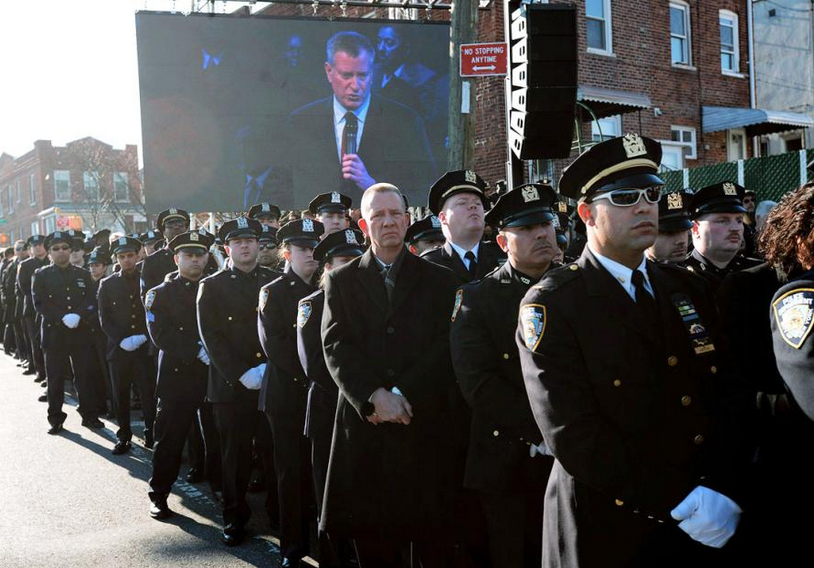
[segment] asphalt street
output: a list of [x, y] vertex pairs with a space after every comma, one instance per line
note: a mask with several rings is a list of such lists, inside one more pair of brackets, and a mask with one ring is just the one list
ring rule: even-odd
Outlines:
[[[229, 548], [220, 543], [220, 508], [212, 497], [206, 484], [191, 485], [179, 479], [168, 502], [175, 515], [165, 521], [154, 521], [148, 514], [149, 500], [147, 495], [152, 453], [141, 445], [142, 423], [134, 422], [133, 450], [127, 455], [115, 456], [110, 453], [115, 441], [116, 423], [105, 419], [105, 430], [83, 428], [73, 400], [67, 395], [64, 411], [68, 414], [63, 433], [55, 436], [47, 435], [46, 404], [36, 400], [45, 391], [29, 376], [24, 376], [14, 360], [0, 352], [0, 380], [4, 395], [0, 399], [0, 485], [3, 497], [0, 512], [0, 564], [1, 568], [63, 567], [146, 567], [191, 566], [200, 567], [277, 566], [278, 542], [271, 534], [259, 495], [251, 495], [254, 514], [248, 528], [250, 538], [239, 547]], [[133, 419], [140, 419], [140, 413], [136, 411]], [[183, 465], [181, 479], [187, 469]]]

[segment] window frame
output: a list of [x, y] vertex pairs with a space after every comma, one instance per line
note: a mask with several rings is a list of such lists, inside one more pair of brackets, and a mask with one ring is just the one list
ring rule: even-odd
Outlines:
[[[688, 154], [684, 155], [684, 159], [688, 159], [697, 160], [697, 131], [695, 127], [692, 127], [680, 125], [671, 125], [671, 143], [681, 145], [690, 149]], [[676, 141], [672, 139], [672, 132], [678, 132], [682, 134], [681, 140]], [[683, 139], [683, 133], [691, 133], [692, 142], [685, 142]]]
[[[601, 0], [603, 8], [603, 19], [599, 19], [588, 15], [587, 10], [587, 6], [588, 0], [585, 1], [585, 15], [586, 25], [585, 27], [587, 52], [602, 55], [614, 55], [613, 49], [612, 18], [612, 11], [611, 0]], [[587, 24], [589, 20], [596, 21], [601, 21], [605, 36], [605, 48], [599, 48], [588, 46], [588, 28]]]
[[[70, 170], [54, 170], [53, 174], [54, 178], [54, 198], [55, 202], [62, 203], [71, 203], [72, 199], [71, 182]], [[58, 185], [57, 174], [63, 172], [67, 174], [67, 189], [68, 191], [67, 198], [60, 198], [58, 191]]]
[[29, 204], [34, 207], [37, 203], [36, 196], [36, 185], [35, 187], [36, 176], [33, 172], [29, 174], [29, 194], [30, 200]]
[[[692, 67], [693, 63], [692, 52], [692, 38], [691, 15], [690, 5], [677, 0], [671, 0], [669, 3], [669, 10], [668, 14], [669, 18], [670, 40], [670, 51], [671, 65], [677, 67], [685, 68]], [[672, 30], [672, 11], [674, 8], [682, 11], [684, 15], [685, 36], [676, 36]], [[684, 53], [686, 57], [686, 61], [675, 61], [673, 58], [672, 43], [674, 37], [684, 37]]]
[[721, 57], [721, 73], [731, 75], [740, 75], [739, 39], [739, 19], [738, 14], [729, 10], [719, 10], [719, 32], [723, 25], [722, 21], [726, 19], [730, 20], [732, 24], [733, 36], [732, 57], [733, 65], [733, 69], [725, 69], [723, 66], [723, 59], [724, 51], [722, 42], [719, 42], [719, 49]]
[[[130, 203], [129, 188], [129, 176], [127, 172], [114, 172], [113, 177], [113, 198], [115, 202], [120, 203]], [[117, 182], [123, 178], [123, 184], [125, 195], [123, 199], [119, 198], [117, 190]]]
[[10, 215], [14, 214], [14, 203], [12, 185], [8, 184], [7, 188], [8, 206], [8, 214]]
[[31, 226], [30, 227], [32, 236], [39, 234], [39, 222], [40, 221], [36, 220], [31, 222]]
[[[596, 143], [618, 137], [622, 135], [622, 116], [620, 114], [600, 118], [595, 121], [591, 121], [591, 140]], [[616, 133], [609, 137], [606, 132], [602, 132], [601, 140], [596, 139], [599, 135], [598, 122], [605, 121], [610, 121], [612, 120], [615, 124]]]
[[[98, 172], [90, 171], [83, 171], [83, 189], [84, 197], [87, 202], [99, 202], [101, 199], [100, 184], [100, 180], [98, 176]], [[96, 185], [90, 186], [95, 188], [95, 195], [92, 200], [88, 190], [89, 186], [88, 181], [92, 181]]]

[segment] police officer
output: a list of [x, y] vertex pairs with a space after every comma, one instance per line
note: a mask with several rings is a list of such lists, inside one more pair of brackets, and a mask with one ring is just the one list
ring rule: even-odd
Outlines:
[[149, 230], [139, 236], [139, 240], [142, 242], [144, 255], [148, 256], [165, 244], [164, 235], [159, 231], [153, 230]]
[[17, 287], [19, 294], [17, 301], [23, 305], [22, 318], [23, 325], [31, 351], [33, 367], [36, 371], [36, 382], [44, 381], [46, 375], [39, 331], [39, 324], [31, 295], [31, 284], [34, 272], [38, 269], [49, 264], [48, 255], [44, 245], [45, 237], [41, 235], [33, 235], [26, 240], [30, 250], [31, 256], [20, 264], [17, 273]]
[[349, 228], [350, 219], [349, 212], [352, 207], [352, 198], [338, 192], [331, 192], [317, 195], [309, 204], [309, 211], [314, 214], [316, 220], [322, 223], [326, 235], [345, 230]]
[[101, 428], [105, 425], [97, 417], [98, 404], [88, 370], [89, 321], [97, 316], [97, 305], [91, 280], [87, 272], [70, 264], [72, 238], [65, 232], [57, 231], [47, 236], [44, 243], [53, 263], [35, 270], [32, 282], [32, 298], [34, 307], [40, 319], [42, 345], [48, 388], [48, 419], [51, 426], [49, 434], [59, 433], [67, 416], [62, 410], [64, 395], [64, 379], [72, 369], [79, 402], [78, 410], [83, 419], [81, 425], [93, 428]]
[[281, 212], [278, 206], [266, 202], [262, 202], [251, 206], [248, 212], [248, 217], [256, 220], [263, 225], [276, 229], [280, 229], [280, 222]]
[[553, 222], [555, 226], [557, 242], [559, 252], [553, 259], [556, 263], [571, 262], [576, 259], [570, 257], [566, 257], [566, 252], [570, 246], [572, 238], [571, 234], [573, 227], [572, 217], [573, 213], [573, 208], [565, 200], [557, 202], [554, 206], [556, 217]]
[[[98, 318], [93, 318], [90, 322], [90, 332], [93, 348], [93, 353], [90, 357], [90, 367], [95, 369], [98, 380], [94, 381], [97, 386], [97, 396], [100, 406], [100, 415], [107, 413], [111, 418], [117, 415], [117, 403], [116, 390], [111, 378], [107, 361], [107, 338], [101, 328]], [[87, 258], [87, 267], [94, 285], [94, 297], [97, 296], [99, 283], [107, 274], [110, 263], [109, 248], [96, 246]]]
[[[208, 257], [209, 239], [196, 232], [187, 232], [175, 237], [168, 245], [179, 271], [171, 273], [163, 283], [148, 292], [145, 298], [147, 324], [151, 339], [159, 349], [158, 377], [156, 390], [157, 406], [155, 425], [155, 446], [153, 456], [153, 472], [150, 482], [151, 517], [159, 519], [167, 518], [171, 513], [166, 501], [172, 486], [179, 473], [184, 444], [191, 425], [198, 420], [198, 413], [204, 403], [209, 365], [210, 361], [198, 334], [196, 314], [196, 302], [198, 283], [203, 276]], [[220, 463], [216, 432], [204, 432], [209, 477], [219, 477]]]
[[276, 270], [279, 264], [279, 260], [278, 249], [276, 240], [277, 230], [269, 225], [263, 225], [259, 240], [258, 264], [265, 267]]
[[[140, 288], [142, 299], [146, 294], [146, 292], [161, 283], [166, 275], [176, 270], [176, 266], [173, 260], [173, 254], [165, 247], [156, 251], [145, 258], [141, 267], [141, 277]], [[189, 230], [189, 213], [181, 209], [171, 208], [159, 213], [156, 223], [157, 231], [163, 235], [166, 244], [176, 236]]]
[[484, 208], [487, 203], [485, 181], [473, 171], [449, 171], [436, 181], [430, 189], [428, 204], [429, 209], [439, 218], [446, 241], [443, 247], [423, 253], [422, 258], [449, 268], [464, 282], [482, 278], [505, 260], [505, 254], [496, 246], [482, 242], [485, 225], [484, 220]]
[[313, 251], [325, 229], [320, 222], [308, 219], [302, 219], [285, 224], [277, 233], [278, 246], [282, 247], [287, 263], [284, 275], [262, 288], [260, 293], [258, 329], [261, 343], [268, 359], [269, 369], [264, 381], [261, 405], [265, 411], [272, 428], [280, 505], [281, 541], [281, 566], [298, 566], [300, 559], [308, 553], [309, 522], [313, 517], [313, 488], [310, 469], [310, 446], [303, 434], [306, 415], [308, 385], [298, 357], [296, 325], [297, 307], [299, 300], [315, 291], [314, 275], [319, 263], [313, 259]]
[[[320, 289], [299, 301], [297, 315], [297, 347], [300, 364], [309, 383], [304, 435], [311, 440], [311, 467], [318, 514], [321, 510], [328, 468], [336, 407], [339, 392], [325, 364], [320, 328], [324, 304], [324, 291]], [[359, 231], [347, 230], [326, 236], [314, 249], [314, 260], [320, 263], [323, 275], [347, 263], [364, 252], [364, 235]], [[327, 566], [337, 565], [347, 552], [331, 545], [326, 534], [320, 532], [319, 553], [320, 564]]]
[[15, 356], [20, 362], [17, 366], [24, 366], [28, 370], [30, 359], [27, 340], [23, 331], [22, 318], [22, 305], [17, 299], [16, 281], [17, 274], [20, 264], [30, 256], [25, 241], [19, 240], [14, 243], [14, 258], [9, 264], [3, 274], [2, 285], [2, 292], [4, 307], [3, 315], [5, 323], [11, 328], [14, 338]]
[[713, 292], [717, 293], [726, 275], [732, 272], [750, 268], [760, 264], [759, 260], [748, 258], [740, 254], [743, 241], [743, 219], [745, 212], [742, 202], [745, 189], [734, 182], [723, 182], [701, 188], [691, 199], [691, 216], [693, 223], [691, 231], [694, 248], [683, 264], [692, 271], [701, 276], [708, 282]]
[[464, 482], [465, 486], [478, 492], [486, 519], [491, 566], [498, 568], [540, 567], [543, 498], [548, 477], [553, 463], [531, 411], [526, 393], [516, 347], [517, 310], [524, 295], [552, 265], [552, 260], [558, 250], [554, 222], [557, 214], [551, 209], [558, 197], [549, 185], [530, 183], [503, 194], [486, 216], [486, 222], [498, 229], [497, 244], [509, 255], [506, 263], [479, 281], [466, 284], [457, 291], [450, 332], [451, 353], [457, 379], [465, 398], [472, 410], [470, 435]]
[[664, 194], [659, 202], [658, 234], [654, 243], [646, 252], [648, 258], [655, 261], [681, 263], [686, 258], [690, 236], [689, 231], [693, 225], [687, 210], [687, 200], [692, 197], [692, 193], [680, 191]]
[[121, 270], [101, 280], [98, 292], [99, 314], [102, 329], [107, 337], [107, 357], [115, 390], [118, 423], [117, 442], [112, 451], [114, 455], [120, 455], [128, 452], [131, 446], [132, 431], [130, 425], [130, 389], [134, 384], [140, 395], [144, 420], [144, 446], [149, 449], [153, 447], [153, 425], [155, 417], [155, 379], [153, 363], [148, 350], [149, 343], [145, 315], [139, 290], [140, 272], [136, 265], [141, 244], [140, 240], [130, 237], [121, 237], [112, 243], [112, 250]]
[[252, 441], [258, 416], [258, 397], [265, 370], [265, 358], [257, 335], [257, 307], [260, 288], [280, 275], [276, 272], [257, 265], [258, 243], [261, 227], [258, 221], [241, 217], [223, 224], [218, 233], [231, 260], [232, 266], [200, 281], [197, 302], [197, 312], [199, 333], [211, 362], [207, 385], [207, 399], [212, 402], [215, 421], [220, 439], [222, 468], [223, 510], [224, 528], [220, 539], [228, 546], [238, 545], [243, 539], [245, 526], [252, 514], [245, 497], [251, 474], [251, 455]]
[[545, 498], [542, 566], [697, 566], [723, 562], [719, 554], [738, 526], [741, 508], [735, 500], [737, 482], [749, 452], [741, 453], [737, 400], [723, 395], [739, 391], [738, 379], [721, 367], [717, 314], [712, 297], [702, 281], [682, 268], [648, 262], [643, 253], [657, 238], [658, 203], [663, 182], [656, 174], [662, 156], [660, 143], [632, 133], [593, 146], [564, 170], [558, 187], [563, 195], [578, 200], [578, 214], [587, 227], [588, 244], [578, 262], [550, 272], [521, 301], [517, 339], [524, 379], [534, 415], [555, 461]]
[[441, 224], [439, 219], [434, 215], [429, 215], [423, 219], [413, 222], [407, 230], [405, 236], [405, 240], [411, 253], [415, 255], [420, 256], [427, 251], [442, 247], [445, 243], [445, 238], [441, 229]]

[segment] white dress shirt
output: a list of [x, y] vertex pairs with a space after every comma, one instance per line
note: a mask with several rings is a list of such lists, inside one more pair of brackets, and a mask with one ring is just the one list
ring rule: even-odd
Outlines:
[[[342, 139], [345, 123], [345, 114], [350, 111], [343, 106], [334, 95], [333, 100], [333, 106], [335, 137], [338, 157], [340, 162], [342, 161]], [[351, 111], [357, 116], [358, 126], [356, 137], [357, 151], [360, 146], [367, 113], [370, 105], [370, 93], [364, 103], [358, 109]]]
[[[462, 261], [465, 267], [469, 270], [470, 260], [465, 257], [465, 256], [468, 251], [457, 245], [451, 241], [449, 241], [452, 248], [458, 255]], [[476, 244], [471, 250], [474, 255], [476, 263], [478, 261], [479, 247], [480, 242]]]
[[[633, 270], [596, 252], [590, 245], [586, 245], [600, 263], [626, 291], [631, 298], [635, 301], [635, 287], [632, 281]], [[643, 273], [644, 279], [644, 287], [654, 298], [654, 292], [647, 273], [646, 266], [646, 259], [643, 254], [641, 264], [635, 269]]]

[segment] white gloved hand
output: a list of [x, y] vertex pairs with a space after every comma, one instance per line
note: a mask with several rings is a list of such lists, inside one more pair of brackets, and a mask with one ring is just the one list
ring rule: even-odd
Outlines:
[[121, 341], [119, 345], [122, 349], [126, 351], [131, 352], [137, 349], [138, 345], [135, 344], [134, 339], [135, 336], [130, 336], [125, 338]]
[[259, 366], [248, 370], [241, 376], [239, 380], [243, 386], [250, 390], [258, 390], [262, 387], [263, 372], [258, 371]]
[[671, 511], [671, 516], [676, 520], [681, 522], [678, 526], [693, 539], [707, 546], [715, 548], [722, 548], [735, 533], [743, 510], [732, 500], [728, 497], [704, 486], [697, 486], [676, 508]]
[[533, 445], [535, 444], [530, 445], [529, 454], [532, 458], [538, 455], [551, 455], [546, 446], [544, 442], [542, 442], [538, 445]]
[[148, 341], [148, 337], [147, 336], [143, 334], [139, 334], [139, 335], [132, 336], [134, 339], [136, 347], [137, 348], [139, 347]]
[[197, 355], [197, 359], [207, 366], [210, 365], [210, 359], [205, 350], [202, 346]]
[[63, 324], [67, 327], [71, 329], [76, 328], [79, 324], [81, 318], [78, 314], [72, 313], [67, 313], [62, 319]]

